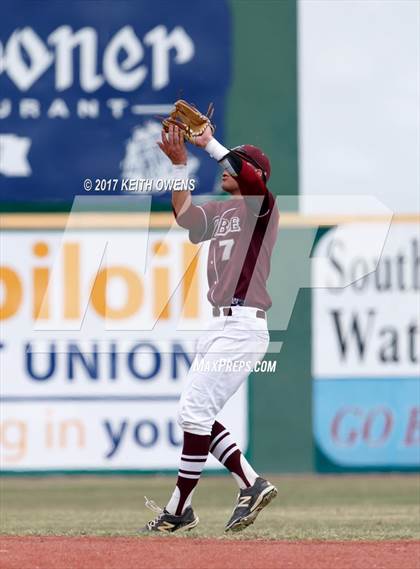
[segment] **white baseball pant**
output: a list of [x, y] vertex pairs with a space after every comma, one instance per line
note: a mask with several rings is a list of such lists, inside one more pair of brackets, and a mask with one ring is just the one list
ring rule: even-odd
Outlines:
[[203, 331], [197, 344], [196, 354], [188, 374], [187, 383], [180, 398], [178, 418], [178, 422], [184, 431], [200, 435], [210, 435], [214, 421], [219, 413], [226, 403], [245, 381], [257, 362], [263, 359], [269, 344], [269, 336], [266, 319], [256, 317], [256, 307], [231, 307], [232, 316], [224, 316], [221, 309], [221, 316], [211, 318], [207, 331]]

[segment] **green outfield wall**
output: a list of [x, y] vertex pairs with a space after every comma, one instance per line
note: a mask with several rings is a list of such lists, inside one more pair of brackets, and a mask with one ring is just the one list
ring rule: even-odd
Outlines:
[[269, 314], [271, 342], [283, 342], [280, 353], [266, 356], [277, 361], [276, 373], [255, 375], [250, 380], [250, 399], [249, 404], [252, 426], [250, 452], [252, 458], [261, 470], [277, 472], [307, 472], [313, 469], [313, 458], [311, 378], [310, 289], [303, 289], [299, 291], [287, 330], [274, 330], [270, 322], [276, 319], [277, 307], [281, 307], [280, 295], [287, 294], [286, 288], [295, 286], [295, 274], [290, 268], [297, 264], [293, 254], [297, 242], [302, 236], [302, 230], [284, 230], [283, 243], [289, 245], [288, 250], [277, 250], [274, 260], [270, 291], [273, 299], [273, 306]]
[[[269, 185], [272, 192], [278, 195], [294, 196], [298, 194], [297, 39], [297, 8], [295, 0], [282, 1], [262, 0], [256, 2], [245, 0], [232, 0], [234, 47], [233, 85], [230, 93], [227, 116], [227, 141], [230, 146], [248, 142], [262, 147], [269, 156], [272, 164], [272, 174]], [[251, 377], [250, 384], [250, 412], [251, 434], [249, 454], [260, 469], [283, 472], [313, 470], [313, 460], [311, 417], [310, 318], [310, 290], [300, 290], [287, 330], [271, 329], [271, 340], [283, 343], [280, 353], [269, 357], [277, 361], [277, 373]], [[305, 229], [283, 229], [281, 247], [277, 248], [273, 259], [270, 291], [274, 304], [270, 312], [272, 323], [281, 319], [276, 311], [281, 309], [280, 297], [287, 287], [294, 288], [296, 274], [289, 268], [296, 266], [295, 250], [299, 241], [304, 238]]]
[[256, 2], [248, 0], [231, 0], [233, 20], [233, 81], [227, 109], [227, 144], [231, 146], [247, 143], [254, 144], [263, 148], [270, 158], [272, 165], [272, 175], [269, 188], [276, 194], [283, 195], [298, 195], [297, 85], [297, 8], [295, 0], [260, 0]]

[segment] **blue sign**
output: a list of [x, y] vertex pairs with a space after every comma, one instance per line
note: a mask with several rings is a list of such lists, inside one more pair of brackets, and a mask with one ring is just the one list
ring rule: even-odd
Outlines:
[[314, 435], [317, 446], [331, 463], [346, 468], [399, 468], [420, 468], [420, 384], [418, 378], [352, 378], [350, 379], [315, 379], [313, 393], [314, 417]]
[[[231, 75], [231, 16], [226, 0], [211, 2], [207, 0], [166, 2], [107, 0], [48, 2], [33, 0], [21, 2], [4, 0], [0, 22], [0, 195], [2, 200], [32, 201], [47, 200], [72, 201], [75, 195], [84, 195], [84, 179], [92, 180], [95, 190], [96, 180], [147, 179], [165, 176], [170, 163], [155, 144], [160, 135], [160, 115], [166, 115], [177, 98], [185, 98], [205, 112], [210, 101], [214, 103], [218, 138], [223, 141], [225, 101]], [[201, 151], [189, 145], [190, 176], [197, 179], [196, 193], [213, 191], [218, 165]], [[101, 186], [103, 192], [121, 193], [121, 183]]]

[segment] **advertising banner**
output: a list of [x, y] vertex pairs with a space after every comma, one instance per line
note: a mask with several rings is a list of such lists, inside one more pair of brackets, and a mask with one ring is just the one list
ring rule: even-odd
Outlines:
[[314, 437], [324, 468], [420, 468], [420, 340], [419, 336], [420, 238], [418, 225], [413, 223], [391, 224], [385, 243], [378, 256], [377, 238], [385, 229], [379, 224], [373, 224], [362, 231], [360, 225], [352, 224], [331, 230], [319, 242], [313, 255], [327, 257], [327, 263], [319, 267], [313, 277], [318, 286], [313, 289], [312, 310], [312, 373], [314, 381], [313, 417]]
[[[15, 2], [4, 0], [0, 26], [0, 199], [10, 201], [73, 201], [73, 196], [84, 193], [83, 180], [95, 180], [148, 179], [165, 176], [170, 163], [157, 146], [161, 128], [159, 116], [167, 114], [176, 99], [185, 97], [205, 113], [210, 102], [214, 103], [218, 137], [223, 141], [225, 98], [231, 75], [231, 17], [227, 1], [210, 2], [199, 0], [191, 11], [191, 3], [185, 0], [174, 3], [124, 0], [118, 2], [107, 0], [83, 2], [75, 0], [49, 4], [47, 10], [43, 1]], [[210, 193], [213, 189], [218, 164], [189, 147], [190, 177], [196, 179], [196, 193]], [[214, 30], [217, 26], [219, 40], [214, 42]], [[113, 193], [119, 193], [122, 187], [119, 183]]]
[[[182, 231], [112, 230], [92, 230], [50, 231], [3, 231], [1, 239], [0, 301], [1, 327], [0, 350], [1, 391], [0, 436], [0, 460], [3, 471], [64, 470], [157, 470], [177, 468], [183, 433], [177, 423], [177, 404], [192, 360], [197, 339], [206, 327], [211, 307], [204, 299], [206, 291], [206, 247], [193, 246]], [[243, 450], [247, 448], [247, 389], [245, 385], [228, 403], [221, 415]], [[218, 462], [210, 456], [207, 467], [218, 468]], [[192, 262], [197, 269], [190, 273]]]

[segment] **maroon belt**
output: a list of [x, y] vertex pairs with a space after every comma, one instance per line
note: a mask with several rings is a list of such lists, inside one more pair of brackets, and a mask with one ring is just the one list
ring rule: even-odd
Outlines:
[[[224, 316], [231, 316], [233, 315], [232, 311], [232, 307], [223, 307], [222, 309], [219, 307], [213, 307], [213, 316], [218, 318], [221, 314], [221, 309], [222, 311]], [[255, 315], [257, 318], [266, 319], [266, 315], [265, 311], [257, 309]]]

